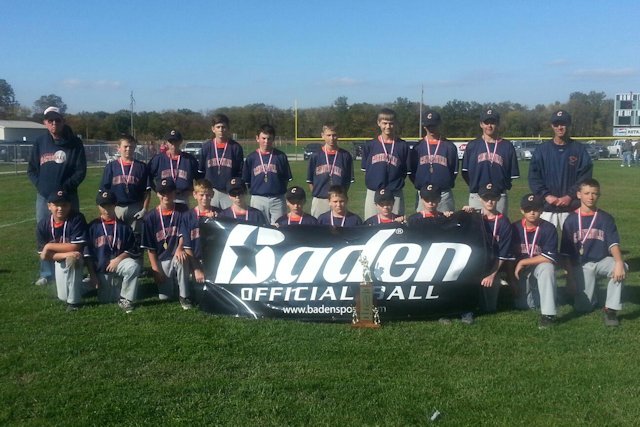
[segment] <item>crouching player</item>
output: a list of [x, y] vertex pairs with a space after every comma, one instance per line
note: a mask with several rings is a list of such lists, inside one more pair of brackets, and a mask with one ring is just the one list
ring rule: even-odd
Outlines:
[[92, 285], [98, 288], [97, 296], [100, 303], [117, 303], [127, 313], [131, 313], [134, 308], [138, 279], [141, 269], [140, 265], [134, 257], [138, 258], [139, 252], [133, 231], [126, 223], [117, 219], [115, 210], [117, 201], [114, 193], [110, 191], [104, 191], [97, 194], [96, 203], [101, 216], [93, 220], [88, 226], [87, 265]]
[[174, 296], [174, 290], [176, 282], [179, 290], [179, 301], [183, 309], [187, 310], [192, 308], [189, 284], [189, 265], [186, 252], [183, 247], [184, 213], [176, 209], [175, 199], [176, 195], [176, 188], [174, 182], [170, 179], [161, 179], [155, 186], [159, 200], [158, 208], [145, 214], [143, 231], [142, 248], [146, 249], [153, 274], [154, 280], [158, 287], [159, 300], [171, 300]]
[[328, 225], [336, 227], [353, 227], [363, 225], [362, 220], [358, 215], [347, 210], [348, 196], [345, 188], [341, 186], [336, 185], [330, 187], [328, 191], [330, 211], [320, 215], [318, 218], [318, 223], [322, 225]]
[[375, 192], [374, 199], [375, 204], [378, 211], [377, 215], [372, 216], [365, 221], [363, 225], [376, 226], [386, 224], [392, 224], [403, 223], [406, 217], [397, 215], [392, 212], [395, 200], [393, 192], [385, 189], [380, 189]]
[[517, 280], [516, 287], [515, 306], [519, 309], [540, 308], [541, 314], [539, 322], [539, 328], [544, 329], [554, 325], [557, 313], [555, 298], [556, 288], [555, 272], [554, 265], [557, 261], [558, 239], [556, 228], [550, 223], [540, 218], [544, 205], [544, 198], [527, 193], [521, 200], [521, 212], [524, 218], [513, 223], [513, 229], [514, 252], [517, 260], [514, 273]]
[[597, 301], [595, 293], [597, 276], [603, 276], [609, 278], [604, 309], [604, 321], [606, 326], [619, 326], [617, 312], [622, 308], [621, 297], [623, 282], [626, 276], [626, 266], [622, 258], [619, 236], [614, 218], [609, 214], [596, 206], [600, 195], [600, 183], [594, 179], [586, 179], [579, 184], [577, 194], [581, 204], [577, 210], [569, 215], [563, 226], [561, 246], [561, 253], [564, 257], [569, 275], [569, 281], [575, 285], [576, 291], [574, 305], [575, 311], [586, 312], [592, 311]]
[[303, 208], [306, 201], [306, 194], [303, 188], [298, 186], [290, 187], [285, 195], [285, 198], [288, 210], [288, 214], [282, 216], [276, 220], [275, 226], [278, 227], [294, 225], [313, 225], [318, 224], [317, 219], [313, 216], [304, 212]]
[[55, 261], [55, 276], [58, 299], [67, 303], [66, 311], [75, 311], [80, 307], [82, 294], [82, 273], [83, 269], [82, 252], [87, 240], [85, 217], [80, 213], [72, 210], [70, 198], [66, 191], [61, 190], [51, 193], [47, 200], [51, 215], [38, 223], [36, 234], [37, 234], [38, 250], [41, 260]]
[[261, 210], [248, 206], [247, 199], [247, 187], [243, 180], [239, 178], [232, 178], [227, 185], [227, 192], [231, 201], [231, 206], [223, 210], [219, 213], [219, 217], [232, 219], [239, 223], [250, 224], [260, 226], [268, 226], [266, 218]]
[[420, 189], [420, 195], [423, 206], [423, 210], [410, 216], [407, 223], [412, 226], [451, 216], [454, 213], [451, 211], [441, 212], [437, 210], [441, 199], [441, 190], [437, 185], [429, 184]]

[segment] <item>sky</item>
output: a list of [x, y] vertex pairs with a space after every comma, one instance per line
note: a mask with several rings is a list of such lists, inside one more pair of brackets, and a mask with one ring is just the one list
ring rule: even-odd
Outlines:
[[454, 99], [485, 103], [509, 101], [529, 106], [567, 101], [571, 92], [605, 92], [609, 98], [620, 92], [640, 91], [640, 2], [636, 0], [599, 1], [497, 0], [491, 1], [378, 0], [219, 1], [114, 0], [109, 2], [90, 0], [4, 0], [0, 20], [0, 77], [13, 87], [17, 101], [29, 109], [41, 95], [55, 94], [61, 97], [71, 113], [128, 109], [132, 90], [137, 111], [188, 109], [204, 112], [224, 107], [262, 103], [282, 108], [330, 106], [339, 96], [346, 96], [349, 103], [391, 103], [400, 96], [419, 102], [423, 86], [425, 104], [436, 107]]

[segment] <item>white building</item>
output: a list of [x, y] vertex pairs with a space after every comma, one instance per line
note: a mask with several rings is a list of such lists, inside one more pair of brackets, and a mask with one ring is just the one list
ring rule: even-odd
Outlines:
[[616, 95], [614, 102], [613, 127], [613, 136], [618, 137], [640, 137], [640, 94], [631, 92]]
[[47, 133], [46, 127], [40, 123], [28, 121], [0, 120], [0, 141], [10, 143], [33, 142], [39, 136]]

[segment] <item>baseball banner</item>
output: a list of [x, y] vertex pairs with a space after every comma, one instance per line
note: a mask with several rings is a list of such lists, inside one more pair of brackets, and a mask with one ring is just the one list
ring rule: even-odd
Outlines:
[[376, 302], [382, 321], [394, 319], [424, 318], [473, 309], [477, 306], [481, 280], [495, 260], [480, 215], [459, 212], [441, 222], [409, 226], [335, 228], [324, 226], [302, 226], [275, 228], [238, 224], [221, 219], [213, 220], [201, 225], [201, 233], [206, 280], [199, 307], [206, 312], [255, 318], [272, 317], [319, 321], [351, 321], [355, 304], [354, 294], [363, 279], [363, 257], [368, 261]]

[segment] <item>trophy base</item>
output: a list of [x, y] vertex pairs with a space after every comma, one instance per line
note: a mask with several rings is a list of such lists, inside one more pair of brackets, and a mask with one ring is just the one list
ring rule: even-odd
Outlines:
[[361, 329], [361, 328], [370, 329], [377, 329], [381, 328], [381, 324], [373, 322], [374, 321], [359, 321], [355, 323], [352, 323], [352, 328], [356, 328]]

